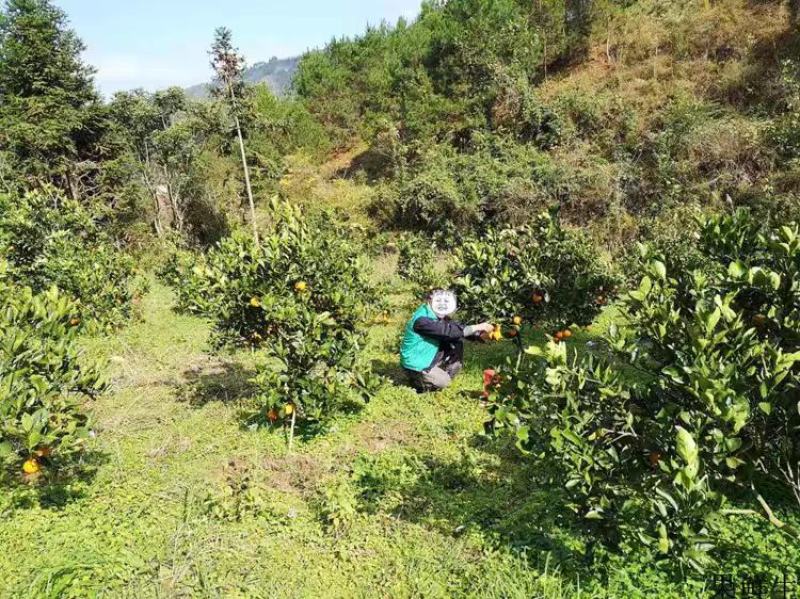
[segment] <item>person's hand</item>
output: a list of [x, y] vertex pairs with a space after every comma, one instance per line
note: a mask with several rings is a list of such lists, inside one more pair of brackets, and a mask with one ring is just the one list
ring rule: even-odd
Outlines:
[[494, 330], [494, 326], [489, 323], [480, 323], [482, 324], [469, 325], [464, 328], [464, 336], [468, 338], [479, 337], [483, 338]]
[[494, 332], [494, 327], [491, 323], [485, 322], [484, 323], [473, 325], [473, 330], [479, 333], [486, 333], [488, 334]]

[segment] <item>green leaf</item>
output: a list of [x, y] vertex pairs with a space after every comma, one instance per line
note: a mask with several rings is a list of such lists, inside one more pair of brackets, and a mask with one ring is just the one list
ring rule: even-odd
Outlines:
[[677, 427], [676, 440], [676, 447], [678, 454], [687, 464], [685, 471], [688, 477], [693, 478], [696, 476], [699, 470], [699, 451], [696, 443], [691, 433], [682, 427]]
[[665, 281], [667, 276], [667, 271], [666, 267], [664, 263], [658, 260], [653, 260], [651, 263], [651, 268], [660, 280]]
[[0, 458], [6, 458], [14, 453], [13, 445], [9, 442], [5, 441], [0, 443]]
[[745, 265], [739, 261], [734, 261], [729, 265], [728, 270], [728, 274], [733, 278], [740, 279], [746, 275], [747, 269]]

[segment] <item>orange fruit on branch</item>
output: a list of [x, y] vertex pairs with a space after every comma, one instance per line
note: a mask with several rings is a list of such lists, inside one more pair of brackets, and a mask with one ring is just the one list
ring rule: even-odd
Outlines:
[[307, 283], [303, 281], [299, 281], [295, 283], [294, 288], [296, 292], [301, 293], [306, 291], [307, 289]]
[[24, 462], [23, 467], [23, 473], [30, 475], [35, 474], [39, 472], [41, 468], [38, 462], [35, 458], [30, 458]]
[[513, 324], [517, 326], [521, 325], [523, 321], [522, 317], [520, 316], [514, 316], [513, 320]]
[[252, 297], [250, 300], [249, 305], [254, 308], [259, 308], [261, 305], [260, 299], [256, 297]]

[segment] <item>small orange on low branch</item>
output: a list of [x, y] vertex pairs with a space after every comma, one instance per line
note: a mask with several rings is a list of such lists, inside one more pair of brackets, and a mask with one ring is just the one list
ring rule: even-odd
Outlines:
[[35, 458], [30, 458], [24, 462], [23, 467], [23, 473], [30, 475], [35, 474], [39, 472], [41, 468], [38, 462]]

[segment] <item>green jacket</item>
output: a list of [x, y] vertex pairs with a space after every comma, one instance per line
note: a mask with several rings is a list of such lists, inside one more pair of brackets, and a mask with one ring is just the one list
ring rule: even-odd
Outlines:
[[401, 348], [401, 365], [407, 369], [419, 372], [425, 370], [430, 367], [441, 345], [438, 340], [427, 338], [414, 331], [414, 324], [421, 317], [436, 319], [436, 315], [427, 303], [417, 309], [406, 326]]

